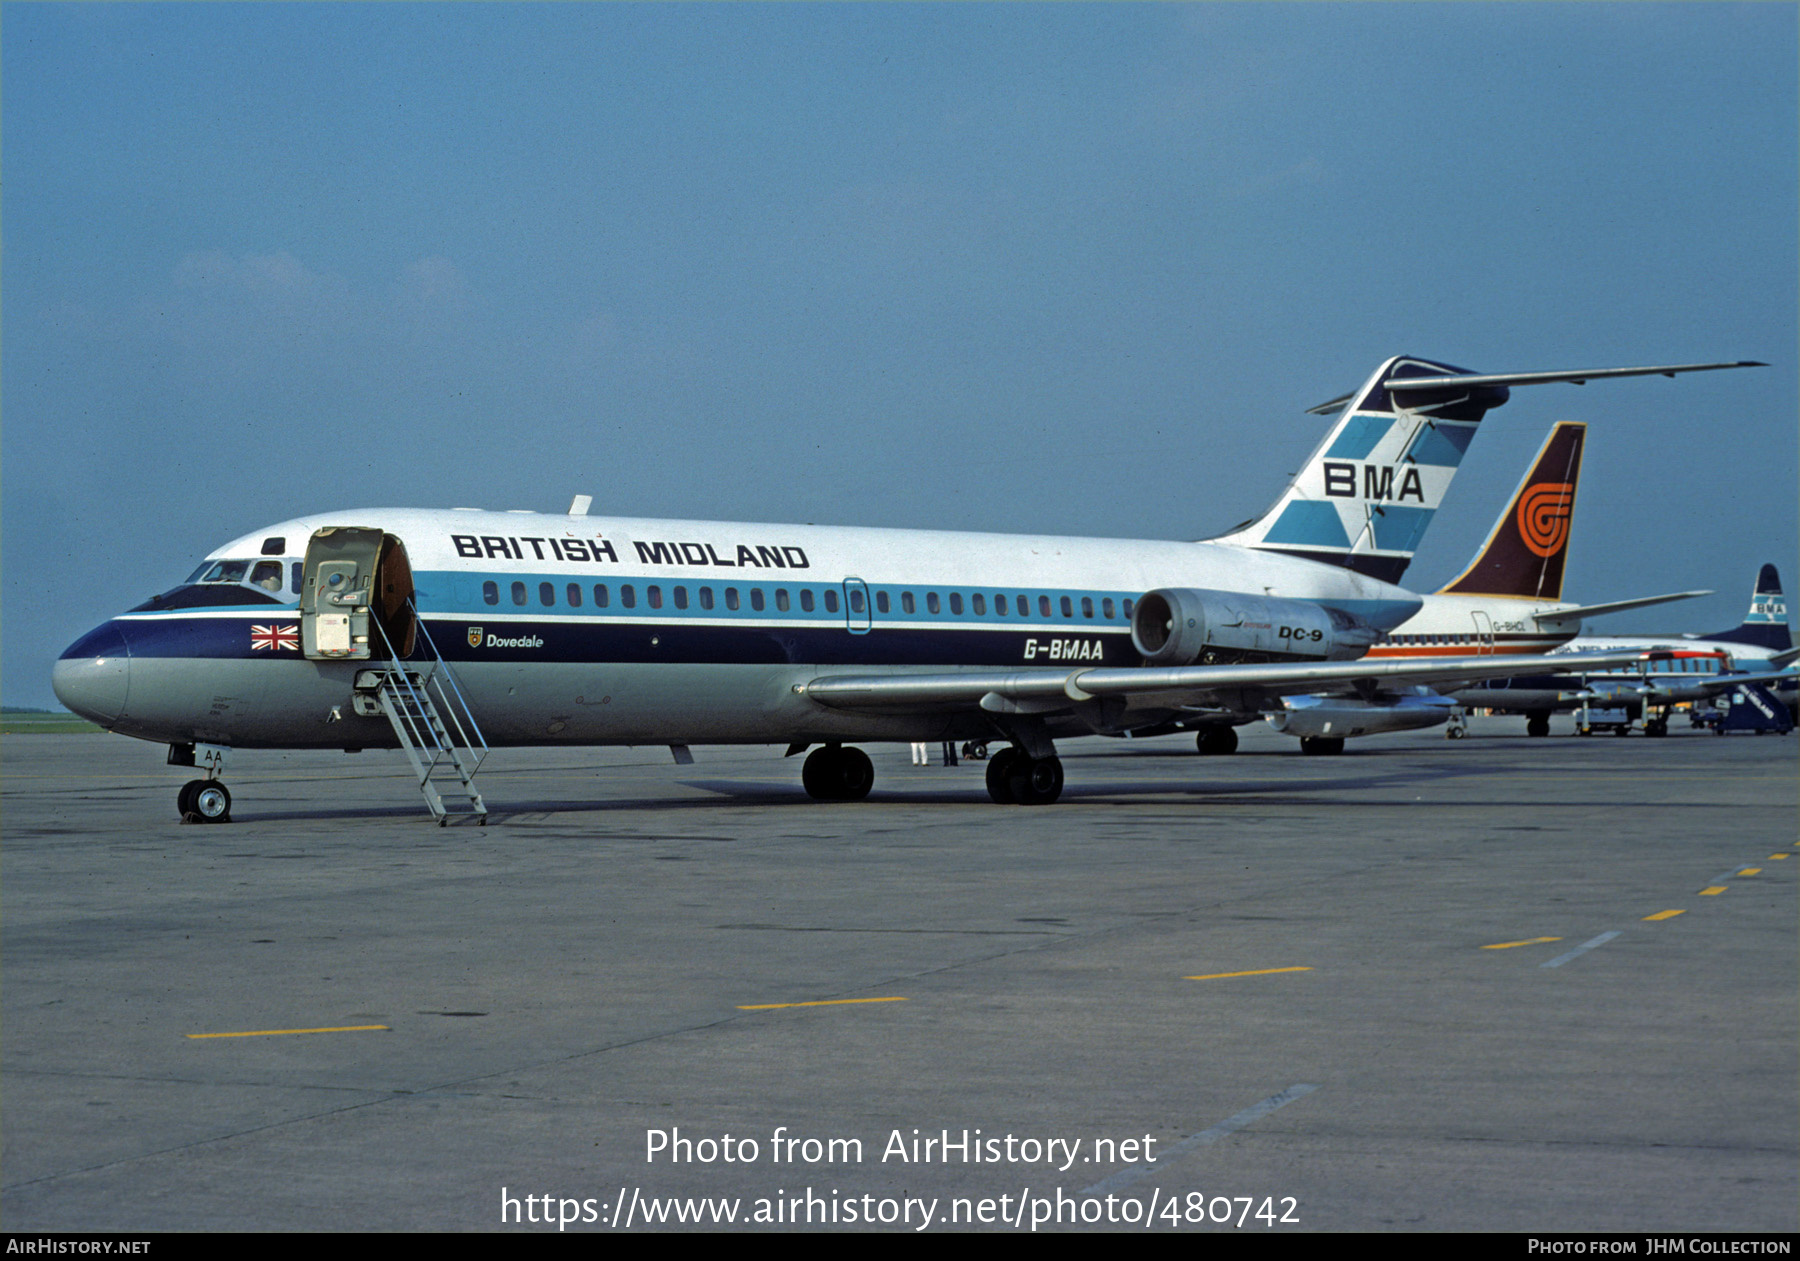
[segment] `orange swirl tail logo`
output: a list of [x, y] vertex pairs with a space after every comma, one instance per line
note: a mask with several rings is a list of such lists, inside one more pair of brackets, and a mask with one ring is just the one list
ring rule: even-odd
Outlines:
[[1516, 521], [1522, 540], [1534, 554], [1547, 559], [1564, 547], [1568, 538], [1575, 486], [1571, 483], [1538, 483], [1529, 487], [1520, 498]]

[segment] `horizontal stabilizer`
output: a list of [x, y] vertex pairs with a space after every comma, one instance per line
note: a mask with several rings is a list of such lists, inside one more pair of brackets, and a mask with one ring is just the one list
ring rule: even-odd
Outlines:
[[[1500, 374], [1469, 374], [1387, 379], [1381, 383], [1387, 390], [1402, 392], [1426, 389], [1497, 387], [1561, 382], [1584, 384], [1590, 380], [1624, 377], [1656, 375], [1671, 377], [1682, 373], [1769, 365], [1758, 361], [1736, 361], [1715, 363]], [[1345, 395], [1308, 410], [1308, 414], [1328, 414], [1348, 401], [1353, 395]]]
[[1540, 622], [1556, 622], [1597, 616], [1670, 602], [1714, 594], [1708, 590], [1698, 590], [1550, 610], [1533, 614], [1534, 619]]

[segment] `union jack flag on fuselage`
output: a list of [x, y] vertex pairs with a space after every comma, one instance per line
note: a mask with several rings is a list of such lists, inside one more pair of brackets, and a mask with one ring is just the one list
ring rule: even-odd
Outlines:
[[253, 650], [299, 650], [299, 630], [297, 626], [267, 625], [257, 625], [253, 624], [250, 629], [251, 633], [251, 646]]

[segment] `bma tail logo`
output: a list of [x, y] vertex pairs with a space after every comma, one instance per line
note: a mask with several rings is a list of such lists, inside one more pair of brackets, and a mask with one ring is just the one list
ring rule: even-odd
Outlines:
[[467, 632], [467, 643], [471, 648], [480, 647], [483, 639], [483, 628], [479, 626], [471, 626]]
[[1528, 488], [1521, 496], [1516, 518], [1519, 533], [1527, 548], [1540, 557], [1549, 558], [1562, 549], [1568, 539], [1575, 488], [1572, 483], [1537, 483]]

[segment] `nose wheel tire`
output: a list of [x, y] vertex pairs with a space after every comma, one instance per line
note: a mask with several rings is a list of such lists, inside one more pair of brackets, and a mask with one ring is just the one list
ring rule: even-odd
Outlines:
[[194, 780], [183, 786], [178, 795], [178, 809], [183, 821], [191, 823], [225, 823], [230, 821], [231, 795], [223, 784], [207, 780]]

